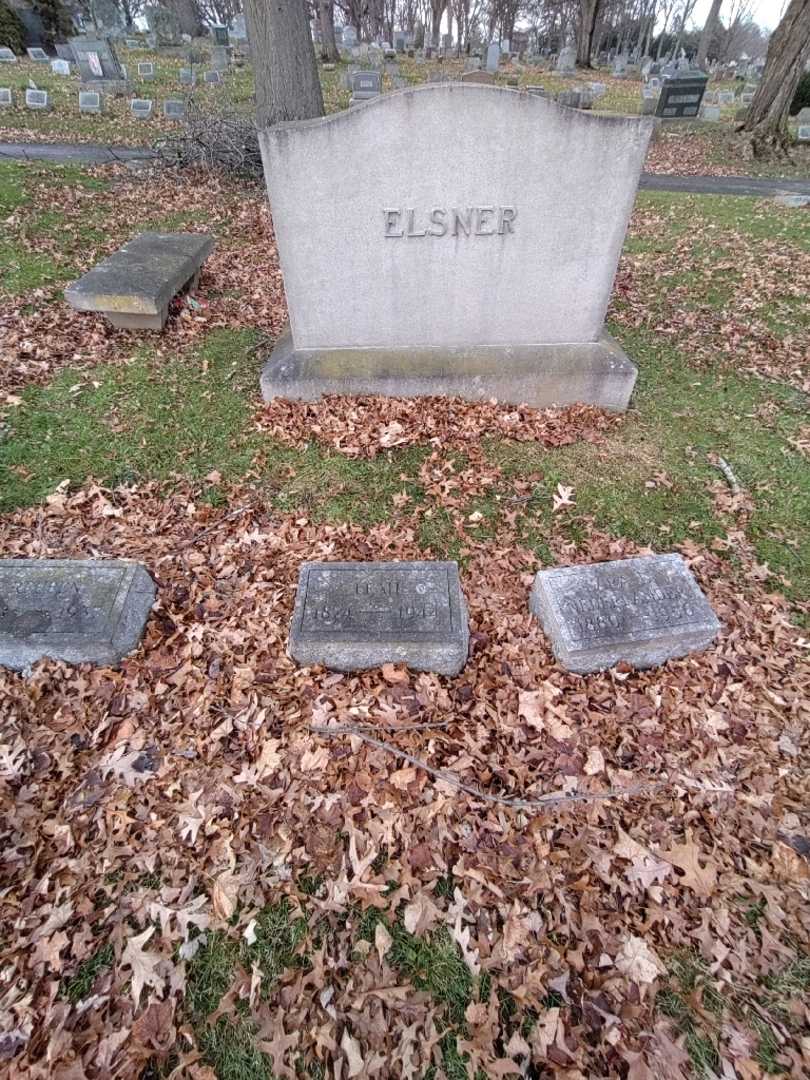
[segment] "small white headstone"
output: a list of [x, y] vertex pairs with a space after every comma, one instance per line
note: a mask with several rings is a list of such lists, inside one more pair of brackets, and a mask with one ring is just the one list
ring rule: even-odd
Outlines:
[[131, 113], [135, 118], [144, 120], [151, 118], [153, 110], [153, 101], [150, 99], [133, 99], [131, 102]]
[[493, 42], [487, 47], [486, 62], [486, 70], [492, 73], [497, 72], [500, 59], [500, 46], [498, 42]]
[[53, 74], [64, 76], [69, 76], [71, 72], [70, 63], [64, 59], [55, 59], [51, 61], [51, 70]]
[[810, 142], [810, 124], [803, 124], [799, 126], [797, 136], [799, 142]]
[[710, 105], [704, 105], [702, 116], [705, 121], [712, 122], [718, 122], [721, 118], [721, 110], [719, 105], [708, 104]]
[[27, 108], [34, 109], [48, 109], [50, 105], [49, 95], [46, 91], [28, 88], [25, 93], [25, 102]]
[[93, 91], [79, 91], [79, 108], [81, 113], [101, 113], [103, 108], [102, 96], [99, 92]]

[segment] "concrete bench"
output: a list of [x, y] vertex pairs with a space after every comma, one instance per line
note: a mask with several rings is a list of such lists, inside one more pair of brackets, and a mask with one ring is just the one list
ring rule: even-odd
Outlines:
[[65, 299], [76, 310], [101, 312], [117, 328], [162, 330], [167, 318], [169, 305], [173, 297], [182, 291], [193, 291], [196, 287], [202, 265], [214, 247], [214, 237], [204, 234], [144, 232], [124, 244], [121, 248], [65, 289]]

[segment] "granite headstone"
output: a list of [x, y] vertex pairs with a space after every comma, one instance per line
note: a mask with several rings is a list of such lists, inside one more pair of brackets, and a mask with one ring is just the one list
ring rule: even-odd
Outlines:
[[156, 595], [155, 583], [141, 564], [123, 560], [46, 560], [10, 559], [0, 561], [0, 665], [16, 670], [25, 670], [44, 657], [79, 663], [115, 664], [138, 644]]
[[318, 562], [302, 564], [289, 641], [289, 653], [298, 663], [307, 666], [319, 664], [335, 670], [352, 671], [376, 667], [386, 663], [403, 662], [414, 669], [453, 676], [462, 670], [467, 658], [469, 636], [466, 604], [460, 586], [457, 562], [417, 561], [413, 562]]
[[[272, 127], [259, 134], [290, 316], [290, 332], [281, 335], [261, 379], [265, 398], [315, 398], [327, 393], [461, 396], [471, 400], [491, 398], [536, 406], [585, 402], [620, 411], [627, 407], [637, 369], [604, 330], [605, 314], [652, 124], [651, 119], [587, 114], [536, 96], [492, 86], [450, 82], [409, 88], [325, 117]], [[453, 155], [435, 152], [453, 132]], [[345, 294], [346, 281], [353, 282], [350, 303]], [[374, 164], [358, 171], [358, 160]]]
[[675, 553], [543, 570], [536, 575], [530, 599], [530, 610], [540, 621], [551, 642], [555, 657], [564, 668], [581, 674], [607, 669], [623, 660], [636, 668], [647, 668], [707, 647], [721, 630], [719, 622], [683, 558]]

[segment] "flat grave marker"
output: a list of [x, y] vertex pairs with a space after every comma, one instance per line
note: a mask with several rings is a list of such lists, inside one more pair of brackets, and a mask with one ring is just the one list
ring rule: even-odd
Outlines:
[[71, 73], [71, 66], [69, 61], [64, 59], [59, 58], [51, 61], [50, 66], [53, 74], [61, 76], [69, 76]]
[[182, 85], [194, 85], [195, 81], [195, 76], [193, 70], [190, 68], [181, 68], [179, 71], [179, 80]]
[[184, 118], [186, 114], [186, 105], [184, 100], [180, 99], [168, 99], [164, 101], [163, 109], [165, 118], [170, 119], [180, 120]]
[[624, 660], [636, 668], [651, 667], [709, 646], [722, 627], [682, 557], [673, 553], [538, 571], [528, 605], [550, 639], [555, 657], [565, 669], [581, 674], [607, 669]]
[[18, 62], [18, 58], [11, 48], [4, 46], [0, 46], [0, 62], [7, 63], [14, 63]]
[[130, 104], [131, 113], [136, 119], [143, 120], [148, 120], [152, 117], [154, 103], [152, 99], [133, 99]]
[[26, 49], [27, 56], [33, 61], [40, 63], [49, 63], [50, 59], [47, 53], [40, 47], [30, 47]]
[[721, 109], [719, 105], [711, 104], [703, 105], [702, 115], [703, 119], [708, 122], [719, 122], [721, 118]]
[[222, 76], [220, 71], [216, 70], [212, 70], [204, 72], [204, 82], [207, 84], [212, 84], [217, 85], [222, 83]]
[[803, 142], [810, 142], [810, 124], [802, 124], [798, 126], [797, 137], [798, 141]]
[[98, 91], [79, 91], [79, 108], [82, 113], [98, 114], [103, 112], [103, 97]]
[[15, 670], [25, 670], [45, 656], [73, 663], [114, 664], [134, 649], [140, 640], [156, 594], [155, 584], [143, 565], [125, 560], [58, 560], [0, 559], [0, 665]]
[[13, 107], [14, 103], [14, 96], [11, 88], [0, 87], [0, 107]]
[[460, 586], [457, 562], [416, 561], [412, 562], [348, 562], [304, 563], [301, 567], [289, 642], [289, 653], [301, 666], [323, 665], [333, 670], [352, 671], [376, 667], [386, 663], [404, 662], [413, 669], [455, 676], [466, 664], [469, 635], [466, 604]]
[[27, 88], [25, 92], [25, 103], [27, 108], [37, 110], [47, 110], [50, 106], [50, 100], [48, 92], [42, 90]]
[[155, 78], [154, 65], [152, 62], [138, 62], [137, 67], [138, 78], [145, 80], [151, 80]]

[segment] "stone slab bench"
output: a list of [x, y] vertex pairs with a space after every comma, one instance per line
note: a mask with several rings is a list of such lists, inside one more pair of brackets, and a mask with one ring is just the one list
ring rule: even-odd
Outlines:
[[144, 232], [127, 242], [117, 251], [65, 289], [65, 299], [75, 310], [100, 312], [116, 327], [126, 329], [144, 329], [161, 330], [166, 322], [170, 302], [177, 293], [195, 290], [203, 263], [214, 248], [214, 238], [206, 234]]

